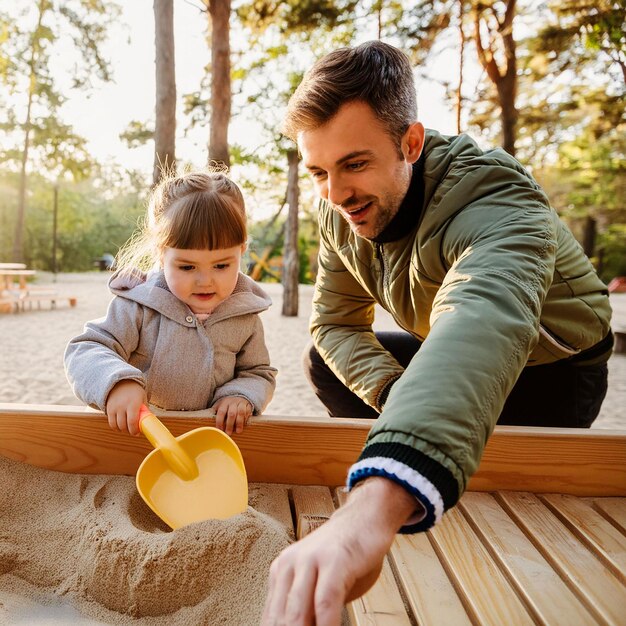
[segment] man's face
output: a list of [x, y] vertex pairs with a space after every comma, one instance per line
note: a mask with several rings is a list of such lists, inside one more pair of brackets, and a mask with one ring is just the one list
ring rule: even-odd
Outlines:
[[[413, 164], [420, 155], [423, 138], [423, 127], [417, 122], [406, 133], [399, 147], [368, 105], [362, 102], [346, 103], [326, 124], [314, 129], [303, 131], [298, 135], [298, 144], [306, 167], [312, 176], [317, 193], [337, 210], [348, 223], [355, 234], [368, 239], [376, 238], [386, 227], [396, 214], [409, 187]], [[419, 146], [415, 145], [416, 127], [420, 127]]]
[[193, 313], [212, 313], [217, 306], [231, 295], [236, 285], [243, 251], [245, 246], [240, 245], [228, 249], [204, 250], [165, 248], [162, 257], [162, 263], [166, 281], [171, 292], [180, 300], [187, 304]]

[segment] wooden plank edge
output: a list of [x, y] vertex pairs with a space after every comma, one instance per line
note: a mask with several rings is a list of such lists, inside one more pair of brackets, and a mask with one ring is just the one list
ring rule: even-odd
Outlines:
[[[496, 427], [488, 442], [478, 471], [471, 479], [468, 488], [475, 491], [528, 491], [538, 493], [562, 493], [583, 496], [626, 496], [626, 431], [512, 427]], [[0, 403], [0, 454], [17, 460], [53, 470], [80, 473], [134, 474], [151, 447], [144, 438], [112, 431], [102, 413], [83, 406], [13, 404]], [[371, 420], [320, 417], [298, 418], [265, 415], [252, 418], [243, 433], [232, 436], [242, 452], [250, 481], [335, 486], [344, 484], [349, 466], [358, 458], [372, 424]], [[160, 418], [176, 436], [195, 428], [215, 424], [207, 412], [169, 412]]]

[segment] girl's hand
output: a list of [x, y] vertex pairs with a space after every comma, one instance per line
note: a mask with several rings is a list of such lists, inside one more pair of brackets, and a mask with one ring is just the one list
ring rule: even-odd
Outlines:
[[241, 433], [248, 419], [252, 415], [253, 409], [252, 404], [244, 398], [240, 397], [223, 397], [211, 406], [216, 412], [216, 427], [225, 431], [229, 436], [234, 432]]
[[123, 380], [116, 384], [108, 395], [106, 406], [106, 410], [109, 426], [114, 430], [128, 431], [132, 435], [136, 435], [140, 433], [139, 424], [139, 413], [141, 406], [147, 402], [145, 391], [142, 385], [132, 380]]

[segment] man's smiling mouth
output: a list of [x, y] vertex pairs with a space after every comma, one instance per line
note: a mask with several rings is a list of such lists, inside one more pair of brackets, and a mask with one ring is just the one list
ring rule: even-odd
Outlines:
[[352, 209], [345, 209], [345, 212], [352, 218], [356, 217], [360, 217], [367, 209], [369, 209], [372, 204], [371, 201], [359, 207]]

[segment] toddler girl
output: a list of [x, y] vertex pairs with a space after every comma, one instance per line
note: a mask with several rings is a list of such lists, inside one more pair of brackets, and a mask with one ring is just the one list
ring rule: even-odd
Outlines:
[[[216, 411], [216, 425], [227, 433], [241, 432], [248, 417], [262, 412], [269, 402], [274, 391], [276, 370], [270, 364], [259, 314], [272, 304], [266, 293], [253, 281], [239, 271], [247, 237], [245, 206], [240, 189], [224, 174], [195, 172], [163, 180], [152, 194], [144, 227], [120, 253], [117, 271], [108, 282], [113, 295], [106, 317], [86, 323], [84, 332], [69, 342], [64, 357], [67, 377], [77, 397], [91, 406], [106, 411], [110, 427], [138, 434], [139, 408], [145, 403], [167, 410], [199, 410], [211, 407]], [[147, 274], [141, 269], [151, 266]]]

